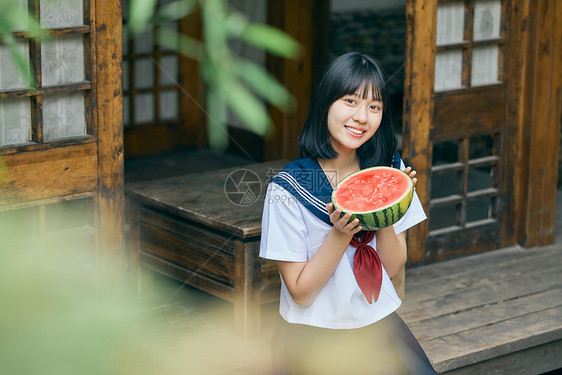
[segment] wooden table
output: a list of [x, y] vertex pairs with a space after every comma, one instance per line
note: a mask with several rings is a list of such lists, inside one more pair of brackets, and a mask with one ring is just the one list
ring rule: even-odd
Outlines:
[[235, 329], [244, 337], [258, 335], [260, 327], [261, 304], [278, 300], [280, 283], [276, 263], [258, 258], [261, 230], [261, 218], [267, 181], [285, 165], [285, 161], [272, 162], [136, 183], [126, 186], [130, 252], [133, 270], [140, 266], [148, 268], [234, 303]]

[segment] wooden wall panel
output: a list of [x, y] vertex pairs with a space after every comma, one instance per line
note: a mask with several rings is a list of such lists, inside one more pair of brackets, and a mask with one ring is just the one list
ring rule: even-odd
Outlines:
[[0, 205], [19, 205], [23, 202], [46, 200], [53, 198], [96, 191], [98, 181], [97, 148], [96, 143], [92, 142], [87, 144], [62, 147], [12, 154], [2, 156], [2, 162], [5, 166], [6, 177], [0, 181]]

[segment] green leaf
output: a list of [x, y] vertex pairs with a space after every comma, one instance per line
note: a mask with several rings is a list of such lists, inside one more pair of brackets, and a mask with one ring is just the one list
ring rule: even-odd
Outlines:
[[197, 0], [179, 0], [168, 4], [164, 5], [157, 11], [155, 19], [156, 24], [161, 24], [173, 21], [177, 21], [182, 19], [193, 11], [193, 9], [197, 3]]
[[149, 26], [150, 22], [154, 15], [156, 10], [158, 0], [130, 0], [129, 11], [128, 26], [128, 30], [131, 34], [133, 36], [141, 33]]
[[264, 68], [250, 61], [244, 60], [237, 62], [235, 69], [236, 73], [259, 95], [272, 104], [284, 111], [289, 110], [294, 108], [295, 104], [294, 98], [288, 90], [281, 84]]
[[19, 71], [27, 87], [35, 87], [35, 80], [31, 72], [29, 64], [24, 55], [21, 51], [16, 41], [11, 34], [3, 34], [3, 42], [8, 48], [15, 65]]
[[301, 52], [301, 45], [283, 31], [269, 25], [254, 23], [248, 23], [248, 24], [240, 36], [241, 39], [255, 46], [263, 49], [273, 54], [283, 57], [288, 57], [295, 58], [299, 56]]
[[177, 31], [173, 29], [163, 27], [158, 30], [156, 38], [158, 43], [163, 46], [171, 49], [185, 56], [192, 58], [200, 61], [203, 47], [201, 42]]
[[209, 87], [206, 94], [207, 102], [207, 128], [209, 143], [210, 147], [214, 150], [221, 151], [226, 151], [229, 143], [228, 139], [228, 135], [226, 115], [226, 105], [224, 96], [220, 91], [213, 87]]
[[220, 82], [220, 89], [224, 92], [227, 103], [237, 117], [247, 125], [249, 129], [262, 136], [265, 136], [271, 125], [271, 120], [264, 104], [245, 87], [234, 79], [225, 79]]

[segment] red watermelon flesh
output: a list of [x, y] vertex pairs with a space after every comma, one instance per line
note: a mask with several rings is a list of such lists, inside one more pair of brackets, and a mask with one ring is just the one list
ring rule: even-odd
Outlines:
[[373, 167], [355, 173], [347, 177], [336, 186], [332, 195], [334, 206], [340, 208], [345, 212], [350, 212], [360, 220], [360, 224], [367, 230], [377, 229], [391, 225], [404, 216], [411, 202], [413, 194], [413, 183], [410, 177], [402, 171], [395, 168], [385, 167]]

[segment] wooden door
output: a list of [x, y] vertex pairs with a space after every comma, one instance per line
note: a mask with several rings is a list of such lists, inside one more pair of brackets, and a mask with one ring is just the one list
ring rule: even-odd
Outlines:
[[44, 30], [53, 37], [49, 40], [40, 40], [22, 30], [14, 34], [36, 78], [36, 87], [26, 87], [19, 77], [4, 46], [0, 45], [0, 184], [0, 216], [3, 246], [7, 244], [7, 238], [19, 243], [29, 244], [23, 249], [33, 252], [37, 245], [53, 244], [51, 250], [65, 247], [86, 250], [95, 259], [111, 269], [124, 264], [122, 219], [123, 215], [123, 174], [121, 72], [121, 3], [111, 0], [75, 0], [63, 2], [36, 0], [17, 0], [23, 9], [29, 8]]
[[518, 95], [520, 91], [516, 89], [523, 71], [517, 64], [521, 58], [518, 42], [520, 28], [515, 2], [506, 0], [412, 0], [407, 3], [407, 18], [408, 36], [404, 120], [404, 146], [406, 158], [419, 172], [419, 194], [430, 219], [410, 232], [409, 241], [410, 262], [414, 263], [435, 261], [449, 257], [489, 250], [513, 244], [516, 240], [515, 193], [515, 164], [517, 160], [518, 128], [508, 110], [511, 95]]

